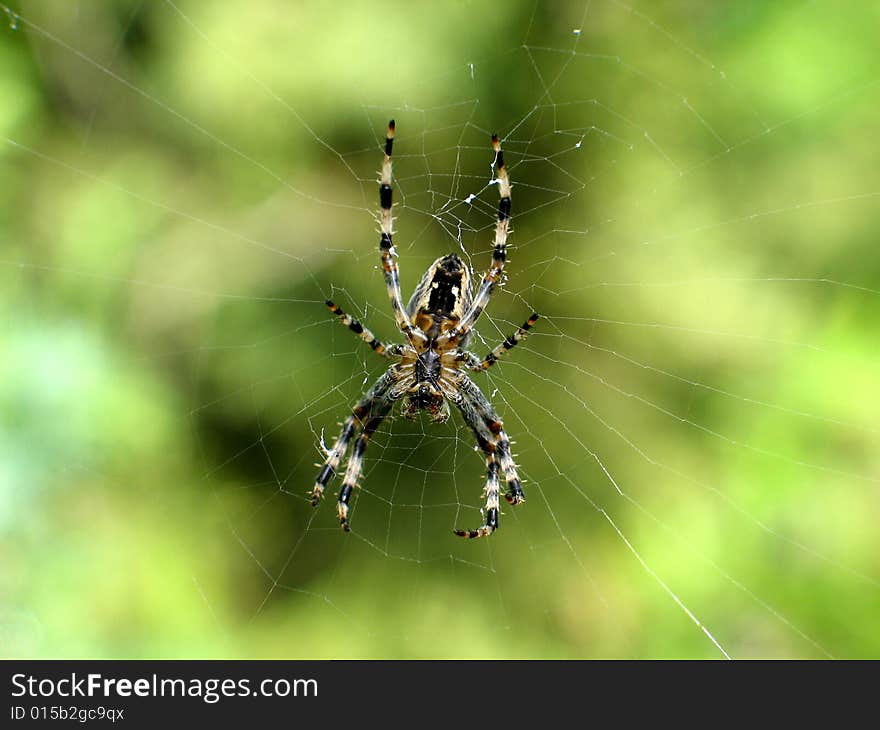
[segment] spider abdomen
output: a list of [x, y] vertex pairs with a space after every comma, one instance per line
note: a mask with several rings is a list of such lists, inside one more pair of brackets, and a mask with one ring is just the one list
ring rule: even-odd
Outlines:
[[439, 258], [428, 268], [414, 292], [407, 307], [407, 311], [412, 323], [432, 338], [454, 327], [471, 305], [471, 280], [470, 271], [458, 255], [453, 253]]

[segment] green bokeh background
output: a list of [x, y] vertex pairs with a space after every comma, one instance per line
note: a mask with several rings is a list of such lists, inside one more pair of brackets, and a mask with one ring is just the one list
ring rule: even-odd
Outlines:
[[[827, 2], [487, 3], [156, 3], [20, 2], [0, 26], [0, 185], [0, 652], [3, 656], [164, 657], [721, 657], [689, 611], [732, 656], [876, 656], [880, 653], [878, 373], [877, 325], [880, 308], [877, 7]], [[389, 115], [397, 117], [398, 248], [407, 291], [434, 257], [455, 249], [484, 267], [490, 246], [493, 203], [488, 133], [505, 136], [517, 214], [508, 282], [481, 323], [477, 352], [494, 343], [534, 309], [545, 315], [536, 334], [483, 382], [515, 440], [529, 496], [490, 541], [457, 542], [450, 528], [478, 524], [482, 463], [462, 425], [391, 422], [372, 445], [349, 536], [336, 528], [331, 501], [314, 512], [307, 502], [322, 430], [326, 439], [382, 363], [329, 318], [321, 302], [331, 295], [388, 339], [395, 333], [376, 260], [373, 211], [380, 138]]]

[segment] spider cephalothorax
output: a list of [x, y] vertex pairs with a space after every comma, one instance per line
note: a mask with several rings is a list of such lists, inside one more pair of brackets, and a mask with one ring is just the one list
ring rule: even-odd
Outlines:
[[392, 240], [392, 217], [391, 158], [395, 127], [393, 119], [389, 124], [380, 183], [380, 251], [386, 285], [397, 325], [407, 340], [405, 344], [384, 345], [371, 332], [328, 299], [327, 307], [348, 327], [380, 355], [396, 360], [355, 406], [321, 468], [310, 497], [316, 506], [346, 453], [353, 437], [358, 433], [346, 470], [336, 506], [342, 527], [348, 531], [349, 500], [360, 476], [366, 444], [399, 400], [404, 399], [403, 415], [414, 418], [423, 410], [436, 423], [449, 419], [449, 403], [456, 405], [486, 456], [487, 474], [483, 527], [473, 530], [455, 530], [459, 536], [474, 538], [491, 534], [499, 525], [499, 478], [506, 480], [506, 499], [513, 505], [524, 502], [524, 494], [510, 450], [510, 441], [495, 410], [465, 370], [484, 371], [493, 365], [501, 356], [525, 338], [539, 316], [535, 314], [482, 360], [465, 348], [475, 324], [499, 282], [504, 268], [511, 207], [510, 185], [498, 136], [493, 136], [494, 160], [500, 196], [492, 263], [475, 292], [472, 287], [470, 270], [455, 253], [438, 258], [428, 269], [404, 309]]
[[432, 421], [442, 423], [449, 419], [449, 409], [441, 389], [441, 384], [443, 364], [443, 356], [434, 349], [429, 349], [417, 355], [413, 365], [415, 372], [410, 376], [412, 383], [407, 392], [408, 398], [403, 410], [403, 416], [413, 419], [417, 418], [419, 410], [429, 413]]

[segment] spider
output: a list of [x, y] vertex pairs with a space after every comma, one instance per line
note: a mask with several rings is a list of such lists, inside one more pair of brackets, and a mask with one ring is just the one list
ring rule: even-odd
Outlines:
[[338, 516], [343, 529], [349, 532], [349, 500], [358, 483], [368, 442], [397, 402], [405, 398], [402, 414], [412, 419], [425, 411], [433, 422], [442, 423], [450, 417], [449, 402], [456, 406], [486, 457], [484, 524], [477, 529], [453, 531], [466, 539], [491, 535], [499, 526], [499, 478], [506, 480], [506, 500], [514, 506], [524, 501], [524, 493], [510, 449], [509, 439], [492, 405], [465, 371], [485, 371], [525, 338], [540, 315], [532, 314], [527, 321], [482, 359], [465, 349], [474, 326], [501, 280], [506, 257], [506, 243], [510, 226], [511, 188], [498, 135], [491, 136], [500, 197], [491, 265], [474, 293], [469, 269], [454, 252], [436, 260], [426, 271], [405, 308], [403, 304], [393, 243], [392, 192], [392, 151], [396, 122], [389, 121], [379, 188], [381, 236], [379, 246], [385, 282], [396, 322], [407, 343], [384, 345], [372, 332], [330, 300], [325, 301], [332, 314], [380, 355], [395, 361], [353, 408], [332, 448], [328, 452], [310, 494], [313, 507], [317, 505], [357, 433], [337, 501]]

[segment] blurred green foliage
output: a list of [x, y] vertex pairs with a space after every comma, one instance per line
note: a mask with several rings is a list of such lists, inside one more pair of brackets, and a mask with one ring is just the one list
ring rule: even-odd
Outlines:
[[[0, 30], [0, 285], [0, 654], [7, 656], [484, 657], [721, 656], [688, 611], [734, 656], [876, 656], [880, 647], [877, 520], [880, 467], [876, 325], [880, 314], [879, 185], [877, 8], [826, 2], [484, 3], [401, 4], [388, 11], [365, 2], [150, 3], [43, 0], [11, 7]], [[534, 309], [545, 315], [536, 334], [483, 382], [516, 441], [529, 496], [490, 541], [457, 542], [450, 528], [478, 524], [482, 462], [461, 424], [390, 423], [372, 445], [349, 536], [335, 526], [332, 498], [314, 512], [307, 503], [321, 436], [330, 441], [348, 406], [384, 366], [328, 317], [321, 301], [331, 295], [387, 339], [395, 332], [376, 262], [373, 210], [380, 138], [389, 115], [397, 118], [398, 249], [407, 291], [434, 257], [455, 249], [486, 265], [494, 204], [487, 134], [503, 133], [514, 182], [515, 228], [508, 283], [481, 324], [477, 352], [494, 343]]]

